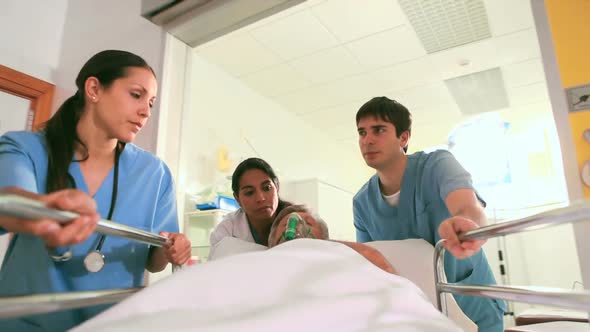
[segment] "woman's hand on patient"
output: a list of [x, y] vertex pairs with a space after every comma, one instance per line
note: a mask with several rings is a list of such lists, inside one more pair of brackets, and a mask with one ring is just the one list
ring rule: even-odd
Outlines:
[[189, 239], [183, 234], [176, 233], [160, 232], [160, 235], [167, 237], [169, 240], [164, 246], [164, 252], [167, 260], [171, 263], [177, 265], [181, 265], [185, 263], [190, 259], [191, 255], [191, 243]]
[[94, 232], [97, 223], [100, 217], [96, 212], [96, 203], [91, 197], [81, 191], [73, 189], [67, 189], [58, 191], [45, 195], [35, 194], [16, 187], [10, 187], [2, 190], [2, 192], [20, 195], [25, 197], [43, 202], [46, 206], [66, 211], [76, 212], [81, 216], [67, 223], [60, 223], [54, 220], [46, 219], [32, 220], [0, 216], [0, 226], [9, 232], [35, 235], [43, 239], [48, 247], [53, 247], [70, 245], [79, 243], [83, 241]]
[[460, 241], [458, 236], [462, 233], [478, 228], [480, 226], [473, 221], [467, 218], [456, 216], [443, 221], [439, 227], [439, 234], [441, 238], [446, 240], [444, 244], [445, 249], [451, 252], [456, 258], [463, 259], [469, 257], [478, 252], [483, 244], [487, 241], [481, 240]]

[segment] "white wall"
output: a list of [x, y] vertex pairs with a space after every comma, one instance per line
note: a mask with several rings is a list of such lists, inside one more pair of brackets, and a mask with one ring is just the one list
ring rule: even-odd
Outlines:
[[[100, 51], [108, 49], [120, 49], [132, 52], [141, 56], [152, 66], [158, 78], [162, 78], [162, 67], [165, 35], [161, 28], [156, 26], [140, 16], [141, 0], [127, 0], [123, 1], [115, 0], [69, 0], [65, 21], [62, 48], [59, 54], [58, 69], [55, 75], [55, 81], [57, 88], [54, 106], [58, 106], [68, 97], [75, 93], [75, 79], [82, 66], [91, 56]], [[149, 151], [155, 152], [156, 148], [159, 111], [159, 101], [157, 101], [147, 125], [142, 130], [134, 143]]]
[[0, 91], [0, 104], [3, 111], [0, 112], [0, 136], [6, 132], [26, 129], [30, 103], [29, 100]]
[[41, 0], [3, 0], [0, 6], [0, 52], [0, 64], [48, 82], [53, 82], [53, 73], [58, 65], [68, 1], [62, 0], [45, 1]]
[[[285, 181], [309, 178], [318, 178], [324, 181], [344, 188], [350, 191], [356, 191], [366, 179], [349, 176], [366, 167], [359, 152], [344, 145], [338, 145], [330, 142], [324, 134], [307, 125], [299, 118], [288, 112], [274, 102], [254, 92], [240, 82], [204, 60], [194, 53], [191, 64], [190, 99], [185, 101], [185, 111], [182, 117], [182, 142], [178, 184], [190, 191], [197, 191], [232, 172], [236, 165], [242, 160], [249, 157], [258, 156], [269, 162], [278, 173], [281, 181]], [[227, 147], [232, 164], [229, 171], [222, 174], [215, 171], [217, 162], [217, 149], [221, 146]]]

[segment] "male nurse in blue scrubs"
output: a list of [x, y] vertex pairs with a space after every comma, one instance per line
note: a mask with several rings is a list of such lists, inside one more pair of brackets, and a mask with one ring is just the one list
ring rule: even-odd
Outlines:
[[[485, 241], [458, 242], [457, 234], [484, 225], [486, 221], [483, 209], [485, 204], [473, 188], [470, 174], [464, 170], [450, 152], [441, 150], [430, 153], [419, 152], [406, 155], [411, 132], [411, 115], [407, 108], [397, 102], [386, 97], [375, 97], [363, 105], [357, 113], [356, 118], [361, 154], [368, 165], [377, 171], [353, 198], [354, 222], [358, 242], [420, 238], [434, 245], [442, 238], [447, 239], [446, 248], [452, 253], [445, 256], [445, 269], [448, 281], [472, 284], [496, 284], [495, 280], [484, 253], [480, 248]], [[466, 315], [477, 324], [480, 332], [503, 331], [503, 314], [505, 306], [503, 301], [470, 296], [454, 295], [457, 302]]]

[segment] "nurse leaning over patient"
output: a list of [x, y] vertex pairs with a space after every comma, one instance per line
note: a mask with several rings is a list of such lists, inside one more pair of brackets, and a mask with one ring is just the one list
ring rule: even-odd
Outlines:
[[[131, 143], [150, 117], [157, 91], [157, 82], [153, 70], [141, 57], [125, 51], [109, 50], [98, 53], [88, 60], [76, 78], [77, 92], [65, 101], [41, 132], [10, 132], [0, 138], [0, 188], [18, 187], [27, 192], [43, 195], [34, 197], [56, 208], [76, 211], [86, 215], [66, 225], [60, 225], [45, 219], [45, 228], [34, 230], [24, 227], [15, 227], [15, 220], [2, 219], [0, 233], [14, 232], [0, 272], [0, 296], [138, 287], [142, 285], [144, 270], [155, 272], [163, 270], [168, 263], [184, 264], [190, 256], [190, 243], [184, 235], [179, 234], [173, 181], [169, 169], [161, 160]], [[102, 305], [76, 310], [71, 310], [0, 321], [0, 331], [64, 331], [103, 311], [107, 306]], [[150, 232], [159, 233], [171, 239], [165, 247], [153, 247], [121, 238], [92, 233], [97, 221], [94, 208], [100, 217]], [[97, 203], [94, 207], [88, 195]], [[51, 234], [62, 234], [52, 238]]]

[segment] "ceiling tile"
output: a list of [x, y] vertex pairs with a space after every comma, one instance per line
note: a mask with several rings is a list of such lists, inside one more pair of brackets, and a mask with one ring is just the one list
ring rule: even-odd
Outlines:
[[280, 56], [285, 60], [289, 60], [321, 50], [335, 46], [338, 43], [334, 36], [315, 18], [308, 9], [307, 9], [249, 31], [257, 40]]
[[418, 59], [405, 62], [376, 70], [372, 73], [379, 83], [389, 90], [401, 90], [442, 80], [439, 74], [428, 57], [423, 57]]
[[295, 60], [289, 63], [294, 67], [311, 80], [316, 83], [334, 80], [362, 72], [365, 69], [360, 65], [358, 61], [348, 50], [341, 46], [312, 54]]
[[303, 120], [313, 126], [319, 129], [327, 129], [335, 126], [354, 125], [356, 113], [365, 101], [354, 102], [318, 110], [300, 115]]
[[305, 113], [310, 112], [319, 108], [316, 102], [314, 102], [315, 99], [321, 97], [313, 88], [303, 88], [305, 89], [298, 90], [294, 92], [276, 96], [272, 99], [282, 106], [287, 110], [296, 114], [301, 114]]
[[490, 26], [493, 36], [499, 36], [529, 28], [534, 27], [534, 22], [532, 14], [532, 10], [530, 4], [530, 0], [484, 0]]
[[407, 22], [404, 15], [396, 1], [390, 0], [372, 0], [368, 1], [348, 0], [328, 0], [318, 5], [311, 7], [312, 11], [329, 30], [342, 42], [348, 42], [354, 40], [404, 24]]
[[520, 129], [517, 127], [525, 127], [521, 129], [526, 129], [526, 127], [531, 125], [530, 118], [541, 117], [546, 116], [553, 117], [553, 113], [551, 104], [549, 100], [544, 100], [527, 104], [514, 106], [500, 113], [505, 121], [510, 122], [510, 128], [517, 131]]
[[359, 60], [364, 67], [371, 68], [378, 68], [422, 57], [426, 54], [424, 49], [419, 42], [414, 32], [408, 26], [404, 25], [351, 42], [345, 45]]
[[250, 31], [273, 22], [284, 18], [292, 15], [303, 10], [306, 10], [309, 6], [308, 1], [304, 1], [298, 4], [291, 7], [285, 9], [275, 14], [264, 18], [251, 24], [250, 24], [242, 29], [246, 31]]
[[319, 109], [336, 106], [341, 104], [358, 100], [367, 100], [377, 95], [384, 93], [375, 82], [375, 80], [372, 76], [363, 74], [346, 78], [328, 83], [315, 85], [292, 93], [278, 96], [273, 98], [278, 102], [291, 111], [300, 114], [312, 112]]
[[455, 122], [459, 121], [465, 116], [461, 114], [459, 109], [456, 104], [443, 104], [431, 107], [413, 108], [409, 110], [412, 115], [413, 128], [418, 127], [429, 124], [434, 124], [442, 122], [449, 121]]
[[280, 64], [242, 77], [242, 81], [261, 94], [265, 96], [270, 97], [306, 87], [312, 84], [311, 82], [299, 72], [287, 64]]
[[194, 51], [209, 62], [217, 65], [230, 74], [237, 77], [249, 73], [257, 71], [276, 64], [282, 61], [278, 56], [263, 46], [252, 37], [246, 33], [236, 33], [218, 40], [212, 43], [196, 49]]
[[502, 68], [504, 80], [507, 87], [516, 87], [545, 81], [545, 78], [543, 66], [541, 59], [537, 58], [517, 63], [507, 65]]
[[495, 38], [492, 39], [495, 49], [498, 49], [498, 63], [503, 65], [541, 57], [538, 41], [535, 29], [531, 28]]
[[318, 5], [328, 0], [305, 0], [305, 2], [304, 3], [308, 5], [310, 7]]
[[350, 141], [354, 139], [354, 140], [358, 140], [358, 134], [356, 125], [353, 121], [348, 124], [340, 125], [329, 128], [324, 130], [325, 135], [335, 140], [346, 140]]
[[481, 41], [438, 52], [428, 55], [428, 57], [440, 75], [442, 79], [448, 79], [490, 69], [498, 66], [497, 55], [498, 51], [494, 48], [494, 45], [491, 39], [487, 39]]
[[450, 121], [442, 121], [425, 125], [417, 125], [412, 128], [412, 134], [409, 141], [409, 151], [419, 151], [428, 148], [447, 144], [449, 133], [462, 121], [454, 119]]
[[404, 90], [394, 91], [388, 94], [389, 97], [398, 101], [405, 106], [412, 112], [413, 109], [418, 109], [427, 108], [434, 109], [440, 105], [453, 105], [457, 107], [450, 93], [444, 83], [442, 81]]
[[514, 87], [508, 88], [507, 91], [511, 106], [516, 106], [538, 102], [549, 99], [546, 83], [545, 82], [541, 82], [524, 86]]

